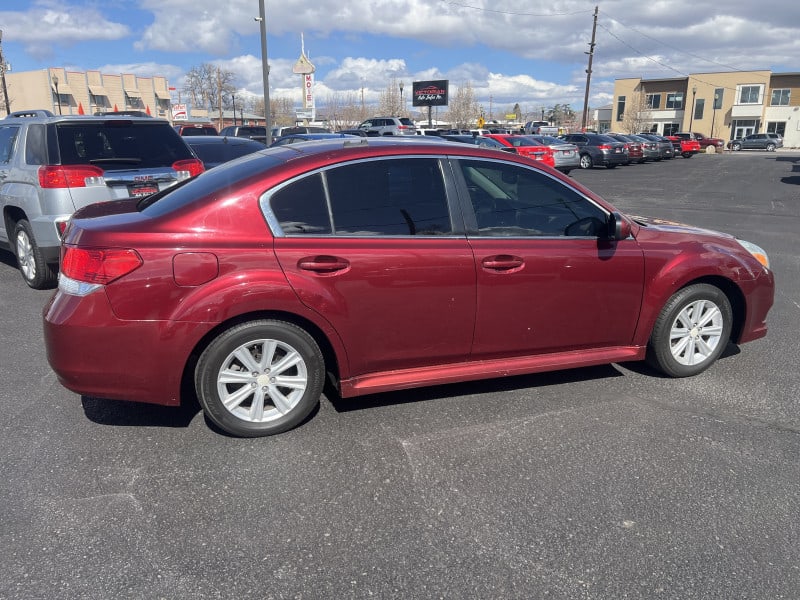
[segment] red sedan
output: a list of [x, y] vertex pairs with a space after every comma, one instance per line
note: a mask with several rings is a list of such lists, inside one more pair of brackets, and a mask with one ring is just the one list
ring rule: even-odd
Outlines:
[[64, 234], [59, 287], [43, 311], [47, 359], [63, 385], [80, 395], [176, 406], [196, 397], [210, 421], [233, 435], [261, 437], [300, 425], [318, 406], [326, 377], [343, 398], [393, 390], [643, 359], [670, 377], [687, 377], [706, 370], [719, 358], [730, 341], [740, 344], [765, 336], [774, 294], [774, 277], [763, 249], [729, 235], [663, 221], [628, 216], [564, 174], [518, 155], [459, 143], [366, 138], [359, 145], [342, 138], [266, 149], [226, 163], [154, 195], [89, 205], [74, 214]]
[[508, 147], [513, 147], [517, 149], [518, 154], [544, 163], [551, 167], [555, 167], [555, 160], [552, 149], [527, 136], [510, 134], [485, 134], [485, 137], [494, 139]]

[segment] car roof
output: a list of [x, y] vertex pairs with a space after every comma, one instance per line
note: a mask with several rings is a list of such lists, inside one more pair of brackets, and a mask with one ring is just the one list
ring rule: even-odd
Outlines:
[[184, 141], [190, 145], [224, 144], [237, 145], [246, 145], [251, 144], [266, 147], [263, 143], [247, 138], [234, 136], [220, 135], [201, 135], [197, 136], [187, 136]]

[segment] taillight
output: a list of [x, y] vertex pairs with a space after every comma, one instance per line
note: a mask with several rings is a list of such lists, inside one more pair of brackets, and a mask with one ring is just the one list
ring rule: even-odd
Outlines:
[[83, 248], [68, 246], [62, 248], [61, 271], [64, 276], [80, 282], [105, 285], [135, 270], [144, 263], [139, 255], [134, 249], [104, 248]]
[[85, 187], [88, 185], [106, 185], [103, 179], [104, 171], [98, 167], [91, 165], [46, 165], [39, 167], [38, 172], [39, 185], [43, 188], [72, 188]]
[[[173, 163], [172, 167], [178, 174], [178, 180], [186, 179], [201, 174], [205, 169], [203, 163], [198, 159], [183, 159], [185, 160], [180, 160]], [[185, 176], [181, 174], [185, 172]]]
[[598, 146], [598, 149], [603, 150], [611, 150], [611, 146], [610, 146], [606, 144], [603, 144]]
[[410, 127], [411, 126], [402, 125], [398, 125], [397, 127], [402, 130], [405, 129], [409, 129]]

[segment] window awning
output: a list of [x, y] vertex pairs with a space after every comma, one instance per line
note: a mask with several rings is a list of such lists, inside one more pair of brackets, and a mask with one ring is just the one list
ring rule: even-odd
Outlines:
[[55, 83], [56, 82], [52, 82], [52, 90], [60, 95], [74, 95], [72, 90], [68, 83], [61, 81], [60, 80], [57, 87]]
[[155, 94], [157, 98], [166, 100], [170, 100], [171, 98], [169, 91], [165, 90], [163, 90], [155, 89]]
[[130, 98], [131, 97], [141, 98], [142, 94], [141, 93], [138, 89], [126, 88], [124, 89], [126, 96], [127, 94]]
[[106, 89], [102, 85], [94, 84], [89, 84], [88, 86], [91, 93], [95, 96], [104, 96], [108, 97], [108, 93]]

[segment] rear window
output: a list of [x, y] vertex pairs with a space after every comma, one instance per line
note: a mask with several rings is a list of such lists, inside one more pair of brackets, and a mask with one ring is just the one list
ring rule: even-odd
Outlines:
[[146, 168], [171, 167], [174, 161], [193, 158], [191, 151], [167, 123], [122, 120], [106, 121], [99, 120], [95, 122], [67, 123], [56, 123], [60, 164], [95, 164], [106, 170], [116, 168]]
[[411, 126], [413, 127], [414, 125], [413, 121], [412, 121], [408, 118], [401, 118], [399, 119], [402, 125]]
[[213, 127], [184, 127], [181, 131], [181, 135], [186, 136], [216, 135], [217, 135], [217, 130]]

